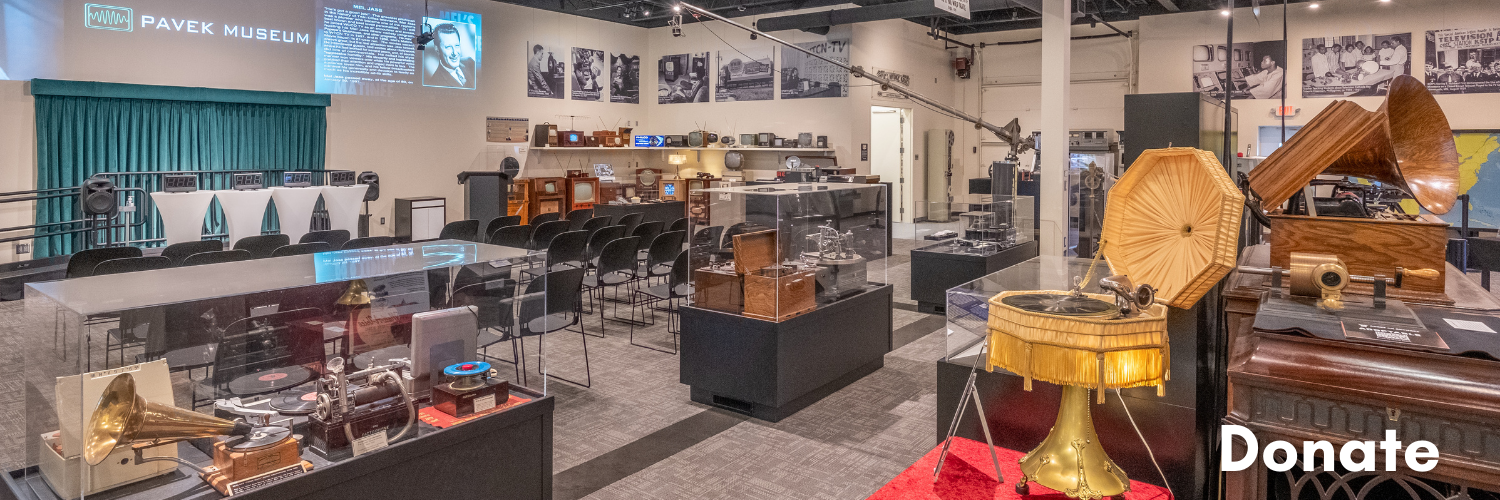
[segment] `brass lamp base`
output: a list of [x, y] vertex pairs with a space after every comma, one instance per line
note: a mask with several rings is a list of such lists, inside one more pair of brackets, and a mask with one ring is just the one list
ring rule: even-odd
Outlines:
[[1039, 445], [1020, 460], [1020, 468], [1023, 475], [1016, 487], [1018, 493], [1027, 495], [1027, 482], [1034, 482], [1063, 493], [1068, 497], [1091, 500], [1119, 496], [1129, 490], [1129, 478], [1104, 452], [1092, 423], [1088, 388], [1073, 386], [1064, 386], [1057, 420], [1048, 436]]

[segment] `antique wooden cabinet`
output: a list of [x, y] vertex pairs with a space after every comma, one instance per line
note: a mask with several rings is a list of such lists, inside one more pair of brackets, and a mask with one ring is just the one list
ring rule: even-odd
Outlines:
[[[1224, 473], [1225, 497], [1230, 500], [1276, 498], [1348, 499], [1493, 498], [1500, 489], [1500, 362], [1482, 350], [1494, 351], [1500, 336], [1459, 339], [1467, 333], [1447, 333], [1450, 347], [1465, 352], [1449, 354], [1423, 352], [1394, 345], [1364, 344], [1257, 330], [1253, 326], [1262, 301], [1272, 290], [1268, 276], [1234, 273], [1227, 281], [1225, 314], [1230, 344], [1228, 369], [1229, 411], [1222, 422], [1247, 427], [1255, 434], [1261, 452], [1270, 441], [1289, 441], [1301, 452], [1303, 441], [1328, 441], [1337, 449], [1350, 440], [1381, 441], [1389, 429], [1405, 444], [1421, 439], [1435, 444], [1440, 455], [1435, 469], [1423, 473], [1408, 469], [1398, 452], [1396, 471], [1385, 471], [1384, 452], [1376, 453], [1376, 472], [1322, 471], [1304, 472], [1301, 463], [1287, 472], [1271, 471], [1260, 461], [1245, 471]], [[1427, 327], [1445, 333], [1443, 322], [1455, 317], [1494, 326], [1500, 324], [1500, 302], [1450, 265], [1446, 270], [1445, 290], [1456, 302], [1453, 307], [1410, 304]], [[1240, 264], [1265, 267], [1273, 261], [1269, 245], [1246, 247]], [[1227, 453], [1236, 458], [1246, 454], [1246, 442], [1236, 439]]]

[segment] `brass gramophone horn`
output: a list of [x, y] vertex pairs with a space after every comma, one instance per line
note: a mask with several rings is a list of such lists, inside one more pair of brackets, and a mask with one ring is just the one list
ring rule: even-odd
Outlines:
[[1420, 205], [1435, 214], [1444, 214], [1452, 208], [1457, 197], [1459, 160], [1450, 126], [1441, 108], [1425, 86], [1412, 76], [1402, 75], [1391, 80], [1387, 98], [1377, 111], [1371, 112], [1350, 101], [1338, 100], [1322, 111], [1249, 174], [1250, 186], [1263, 197], [1263, 206], [1274, 207], [1287, 200], [1317, 174], [1346, 175], [1375, 180], [1401, 189], [1415, 198]]
[[118, 376], [106, 387], [85, 431], [84, 459], [90, 465], [98, 465], [117, 447], [146, 442], [165, 444], [186, 439], [227, 435], [243, 435], [251, 433], [252, 427], [247, 423], [222, 419], [167, 405], [148, 401], [137, 394], [133, 377], [127, 373]]

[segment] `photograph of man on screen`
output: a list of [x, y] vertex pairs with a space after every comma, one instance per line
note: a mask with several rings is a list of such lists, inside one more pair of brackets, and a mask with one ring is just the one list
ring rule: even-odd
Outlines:
[[475, 46], [472, 25], [452, 21], [434, 25], [432, 32], [435, 39], [423, 50], [424, 68], [423, 86], [474, 89], [477, 81], [477, 74], [474, 56], [477, 52]]

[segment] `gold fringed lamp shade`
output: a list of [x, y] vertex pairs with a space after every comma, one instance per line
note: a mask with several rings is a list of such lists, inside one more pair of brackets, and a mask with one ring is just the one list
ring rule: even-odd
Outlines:
[[[1106, 389], [1156, 386], [1160, 396], [1170, 375], [1170, 351], [1167, 327], [1167, 307], [1190, 308], [1234, 267], [1244, 198], [1213, 153], [1192, 148], [1147, 149], [1111, 189], [1104, 216], [1100, 250], [1115, 283], [1145, 284], [1155, 288], [1155, 302], [1142, 298], [1131, 314], [1124, 314], [1113, 295], [1076, 293], [1072, 291], [1007, 291], [989, 299], [987, 368], [1001, 368], [1023, 376], [1028, 391], [1034, 379], [1063, 386], [1063, 399], [1056, 424], [1045, 440], [1020, 461], [1022, 476], [1016, 490], [1025, 491], [1027, 482], [1036, 482], [1075, 498], [1095, 499], [1128, 492], [1129, 478], [1103, 451], [1093, 427], [1088, 404], [1088, 389], [1098, 390], [1096, 402], [1103, 403]], [[1086, 280], [1101, 277], [1092, 266]]]

